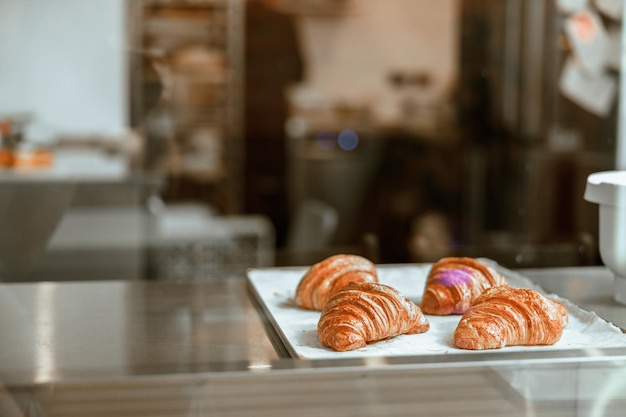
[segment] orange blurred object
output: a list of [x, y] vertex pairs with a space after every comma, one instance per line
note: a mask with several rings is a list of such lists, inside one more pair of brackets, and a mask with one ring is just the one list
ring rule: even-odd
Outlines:
[[50, 167], [53, 162], [53, 156], [51, 152], [43, 149], [27, 150], [4, 148], [0, 150], [0, 167], [14, 168], [21, 167]]
[[4, 149], [0, 149], [0, 167], [8, 167], [12, 166], [14, 157], [13, 154], [13, 150], [5, 148]]
[[9, 135], [11, 130], [11, 125], [8, 121], [4, 120], [0, 120], [0, 138], [3, 138]]

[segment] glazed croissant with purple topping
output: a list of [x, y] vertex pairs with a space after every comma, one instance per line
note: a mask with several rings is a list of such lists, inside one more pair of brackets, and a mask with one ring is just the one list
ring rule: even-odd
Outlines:
[[423, 295], [420, 306], [424, 314], [441, 315], [462, 314], [466, 312], [472, 304], [486, 289], [507, 284], [505, 278], [491, 267], [473, 258], [459, 257], [444, 258], [433, 264], [427, 278]]

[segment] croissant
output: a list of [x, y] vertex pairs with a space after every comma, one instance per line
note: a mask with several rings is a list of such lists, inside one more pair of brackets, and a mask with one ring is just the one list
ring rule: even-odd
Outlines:
[[475, 350], [484, 349], [495, 349], [510, 345], [548, 345], [556, 343], [561, 337], [564, 328], [568, 322], [567, 310], [561, 303], [547, 298], [534, 290], [507, 286], [489, 288], [476, 300], [474, 304], [462, 317], [454, 332], [454, 343], [458, 348]]
[[399, 291], [388, 285], [370, 282], [360, 283], [352, 282], [333, 295], [324, 308], [318, 323], [318, 337], [322, 344], [337, 351], [344, 351], [353, 350], [364, 346], [368, 343], [388, 338], [402, 334], [422, 333], [428, 330], [430, 325], [418, 306], [403, 296]]
[[423, 295], [420, 306], [425, 314], [439, 315], [462, 314], [471, 306], [473, 301], [487, 288], [507, 284], [505, 278], [491, 267], [472, 258], [457, 257], [444, 258], [433, 264], [427, 278]]
[[298, 306], [309, 309], [318, 310], [322, 310], [330, 297], [349, 282], [378, 282], [376, 267], [372, 262], [365, 258], [357, 255], [343, 254], [339, 254], [327, 258], [313, 265], [305, 274], [301, 279], [297, 287], [295, 295], [295, 301]]

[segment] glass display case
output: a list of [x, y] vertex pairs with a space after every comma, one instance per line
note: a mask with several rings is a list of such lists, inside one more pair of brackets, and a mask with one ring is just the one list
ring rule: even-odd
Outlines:
[[[127, 100], [119, 100], [115, 114], [128, 113], [128, 127], [146, 138], [141, 170], [100, 182], [84, 172], [55, 181], [54, 170], [0, 172], [0, 417], [85, 416], [622, 416], [626, 405], [626, 307], [614, 298], [614, 276], [598, 256], [598, 207], [582, 198], [588, 173], [624, 166], [619, 64], [622, 2], [557, 0], [119, 0], [109, 17], [128, 30], [121, 48], [118, 37], [103, 36], [88, 50], [118, 51], [116, 64], [128, 71]], [[574, 320], [555, 345], [464, 351], [454, 345], [450, 333], [434, 333], [428, 353], [393, 349], [393, 340], [380, 341], [352, 355], [324, 350], [322, 357], [302, 354], [304, 348], [324, 349], [317, 335], [317, 312], [295, 310], [294, 284], [317, 261], [331, 253], [361, 253], [376, 263], [377, 271], [421, 271], [393, 276], [417, 304], [424, 288], [415, 284], [436, 260], [447, 256], [479, 257], [500, 270], [514, 285], [528, 286], [562, 301]], [[289, 43], [299, 55], [287, 65], [277, 52], [261, 52], [261, 70], [281, 87], [250, 89], [246, 83], [246, 48]], [[271, 35], [246, 42], [246, 6], [275, 7], [289, 40]], [[46, 4], [32, 22], [23, 8], [38, 2], [0, 1], [2, 32], [45, 20], [62, 10]], [[82, 89], [71, 81], [82, 67], [64, 54], [63, 43], [50, 47], [70, 69], [60, 80], [37, 79], [49, 86]], [[268, 111], [256, 113], [257, 126], [270, 125], [271, 136], [247, 136], [246, 104]], [[269, 297], [295, 328], [296, 339], [285, 338], [285, 327], [264, 301]], [[37, 275], [4, 274], [23, 259], [37, 263]], [[280, 257], [282, 250], [313, 248], [309, 256]], [[294, 239], [274, 240], [277, 225], [288, 226]], [[252, 277], [260, 270], [267, 281], [260, 297]], [[80, 2], [84, 18], [97, 19], [86, 2]], [[0, 36], [0, 50], [20, 50]], [[42, 69], [28, 60], [11, 68]], [[0, 83], [12, 84], [0, 64]], [[461, 317], [444, 318], [448, 330]], [[100, 102], [88, 89], [82, 98]]]

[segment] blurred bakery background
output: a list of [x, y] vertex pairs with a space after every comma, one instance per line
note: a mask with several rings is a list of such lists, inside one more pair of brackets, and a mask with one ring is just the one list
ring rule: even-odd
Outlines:
[[597, 207], [582, 198], [589, 173], [613, 169], [626, 162], [618, 131], [621, 2], [515, 0], [184, 0], [3, 0], [0, 4], [0, 281], [112, 279], [216, 279], [238, 276], [250, 266], [310, 265], [333, 253], [359, 253], [378, 263], [432, 262], [446, 255], [489, 257], [508, 267], [582, 266], [599, 264]]

